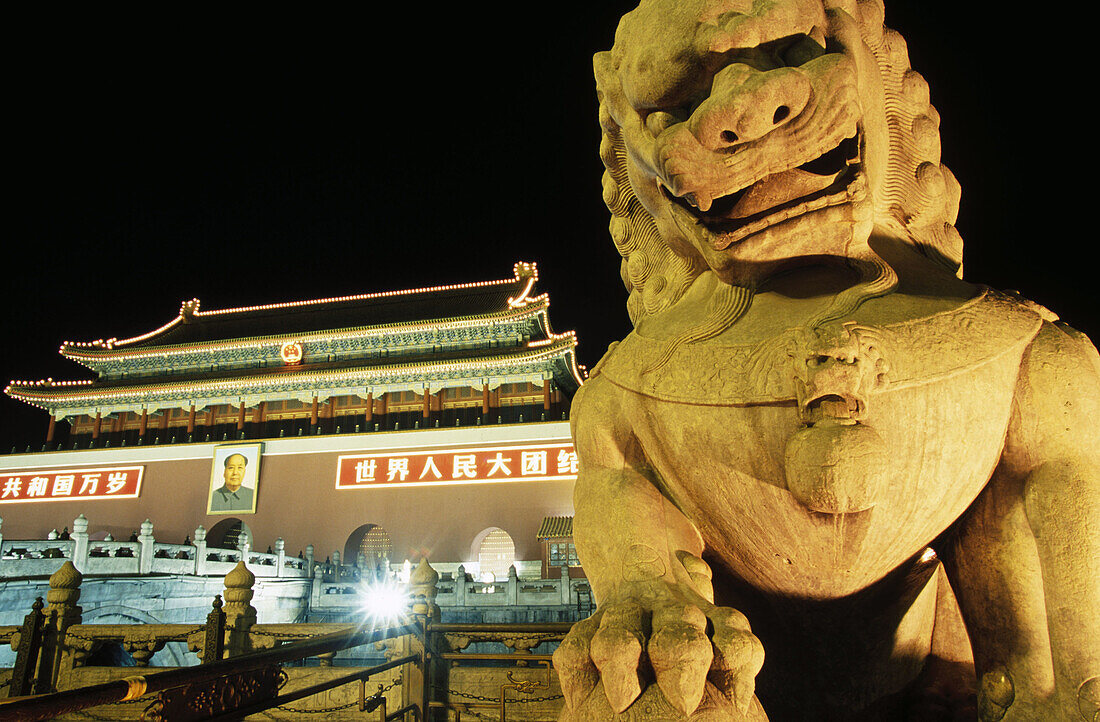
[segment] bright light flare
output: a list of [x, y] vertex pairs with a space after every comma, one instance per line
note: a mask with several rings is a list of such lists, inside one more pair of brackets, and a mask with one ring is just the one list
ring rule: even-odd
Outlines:
[[386, 626], [404, 618], [408, 613], [410, 598], [405, 587], [391, 580], [381, 580], [364, 585], [362, 592], [363, 603], [362, 608], [370, 622], [375, 626]]

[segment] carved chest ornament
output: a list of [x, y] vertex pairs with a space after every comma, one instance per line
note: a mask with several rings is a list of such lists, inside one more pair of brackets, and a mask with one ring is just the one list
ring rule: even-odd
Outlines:
[[879, 326], [851, 323], [828, 324], [818, 329], [792, 328], [757, 344], [727, 345], [711, 342], [684, 344], [671, 352], [667, 364], [656, 363], [668, 350], [669, 342], [642, 336], [635, 331], [612, 349], [599, 364], [598, 371], [619, 387], [663, 401], [709, 406], [797, 405], [805, 420], [824, 413], [841, 414], [836, 399], [821, 398], [840, 389], [853, 405], [851, 415], [865, 414], [869, 396], [932, 383], [979, 367], [1007, 355], [1019, 355], [1038, 331], [1043, 319], [1036, 310], [1012, 297], [992, 289], [983, 289], [983, 293], [951, 310], [921, 318]]
[[799, 346], [805, 353], [792, 359], [794, 388], [802, 427], [788, 439], [784, 456], [787, 487], [799, 502], [812, 511], [835, 514], [865, 511], [873, 506], [879, 489], [889, 485], [890, 464], [886, 444], [874, 428], [863, 423], [871, 396], [885, 384], [889, 368], [882, 349], [889, 341], [881, 330], [846, 323], [836, 332], [821, 330], [806, 334]]
[[[978, 368], [1007, 354], [1020, 355], [1041, 324], [1041, 314], [1010, 296], [986, 288], [979, 296], [949, 311], [911, 321], [873, 326], [849, 321], [827, 324], [818, 328], [791, 328], [771, 339], [753, 345], [685, 344], [669, 353], [667, 342], [641, 337], [636, 331], [612, 350], [598, 370], [618, 386], [666, 402], [725, 407], [775, 405], [795, 407], [801, 425], [786, 441], [784, 460], [787, 489], [810, 511], [832, 514], [857, 513], [873, 508], [880, 491], [891, 487], [892, 467], [889, 449], [869, 419], [878, 396], [902, 389], [925, 386]], [[652, 363], [663, 355], [671, 356], [666, 365]]]

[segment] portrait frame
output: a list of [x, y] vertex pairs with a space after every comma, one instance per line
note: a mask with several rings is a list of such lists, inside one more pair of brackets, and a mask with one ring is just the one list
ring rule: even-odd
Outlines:
[[[256, 514], [260, 467], [263, 449], [263, 442], [242, 444], [221, 444], [214, 447], [211, 461], [206, 514], [211, 515], [225, 515]], [[230, 477], [240, 477], [239, 487], [235, 492], [228, 489], [230, 482], [237, 479]], [[230, 457], [243, 457], [244, 461], [243, 474], [240, 472], [240, 459], [235, 459], [231, 462]], [[235, 474], [230, 468], [231, 463], [238, 470]]]

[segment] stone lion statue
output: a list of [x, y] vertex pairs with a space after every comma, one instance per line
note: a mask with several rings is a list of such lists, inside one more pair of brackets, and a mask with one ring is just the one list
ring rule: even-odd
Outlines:
[[603, 186], [635, 331], [608, 351], [573, 402], [573, 433], [581, 461], [575, 496], [575, 541], [598, 602], [596, 614], [577, 625], [554, 655], [567, 701], [563, 720], [898, 720], [913, 719], [1098, 720], [1100, 712], [1100, 358], [1090, 341], [1035, 303], [962, 280], [962, 240], [955, 227], [960, 185], [940, 162], [939, 119], [922, 76], [910, 69], [903, 37], [885, 27], [882, 0], [643, 0], [618, 26], [613, 48], [594, 57], [601, 111]]

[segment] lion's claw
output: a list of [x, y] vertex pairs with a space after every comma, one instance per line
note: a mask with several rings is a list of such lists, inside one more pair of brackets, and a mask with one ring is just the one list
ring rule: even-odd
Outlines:
[[725, 693], [741, 712], [747, 712], [755, 692], [755, 677], [763, 665], [764, 649], [758, 639], [754, 636], [744, 615], [732, 609], [718, 608], [710, 617], [714, 625], [713, 643], [716, 651], [711, 678], [717, 688]]
[[643, 687], [639, 674], [639, 669], [644, 640], [642, 625], [642, 610], [638, 605], [629, 604], [614, 607], [604, 612], [599, 628], [593, 636], [590, 646], [590, 655], [604, 683], [604, 689], [610, 703], [617, 712], [622, 712], [638, 697]]
[[[577, 624], [555, 652], [555, 664], [569, 708], [577, 711], [601, 679], [608, 702], [615, 712], [622, 713], [639, 697], [646, 685], [646, 673], [650, 667], [665, 699], [687, 718], [700, 706], [708, 680], [743, 713], [747, 714], [752, 704], [756, 674], [763, 663], [763, 647], [753, 635], [744, 616], [735, 610], [715, 607], [703, 610], [699, 606], [666, 600], [648, 611], [632, 601], [608, 604], [589, 619]], [[714, 628], [710, 639], [707, 634], [708, 617]]]
[[705, 633], [705, 624], [700, 627], [684, 622], [672, 622], [658, 626], [655, 616], [653, 634], [650, 639], [647, 649], [657, 682], [668, 701], [682, 713], [688, 715], [697, 708], [703, 696], [705, 684], [713, 656], [711, 644]]
[[553, 657], [565, 701], [570, 710], [578, 709], [598, 683], [599, 674], [590, 657], [590, 643], [592, 635], [598, 626], [598, 619], [591, 617], [577, 623], [555, 651]]

